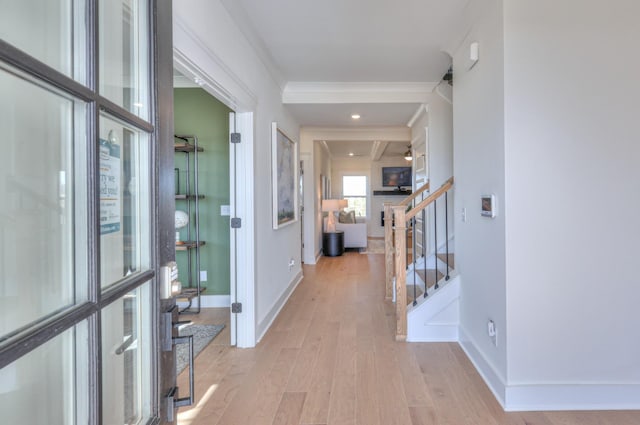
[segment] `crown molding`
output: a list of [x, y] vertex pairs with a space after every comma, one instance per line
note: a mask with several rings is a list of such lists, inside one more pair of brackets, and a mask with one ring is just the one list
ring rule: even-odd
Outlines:
[[437, 82], [288, 82], [285, 86], [282, 98], [284, 104], [328, 104], [361, 103], [424, 103], [438, 84]]
[[326, 141], [326, 140], [319, 141], [319, 142], [322, 148], [323, 148], [330, 159], [333, 159], [333, 156]]
[[338, 140], [343, 141], [382, 140], [392, 142], [410, 142], [411, 138], [411, 129], [404, 126], [394, 126], [392, 127], [301, 127], [301, 138], [305, 138], [313, 140]]
[[407, 124], [407, 127], [411, 128], [420, 117], [424, 114], [428, 114], [428, 105], [426, 104], [421, 104], [416, 110], [416, 111], [412, 117]]
[[243, 35], [258, 57], [267, 69], [273, 79], [280, 88], [281, 93], [284, 89], [286, 82], [282, 72], [275, 64], [275, 62], [264, 42], [257, 34], [245, 10], [237, 0], [220, 0], [222, 5]]
[[173, 87], [176, 88], [199, 88], [203, 87], [198, 84], [197, 84], [191, 79], [183, 75], [174, 75], [173, 78]]
[[217, 98], [233, 110], [251, 110], [257, 103], [257, 97], [245, 83], [206, 45], [189, 27], [182, 19], [174, 15], [173, 29], [174, 46], [173, 50], [174, 66], [178, 71], [195, 82], [198, 78], [198, 85]]
[[485, 2], [479, 1], [469, 1], [460, 15], [456, 23], [452, 24], [456, 29], [451, 33], [454, 34], [441, 50], [453, 58], [467, 36], [482, 14], [486, 6]]
[[372, 161], [379, 161], [384, 153], [389, 143], [388, 141], [374, 141], [372, 145], [371, 153], [371, 157]]
[[453, 90], [452, 86], [448, 84], [449, 83], [443, 81], [436, 87], [435, 92], [437, 94], [443, 99], [450, 104], [453, 105]]

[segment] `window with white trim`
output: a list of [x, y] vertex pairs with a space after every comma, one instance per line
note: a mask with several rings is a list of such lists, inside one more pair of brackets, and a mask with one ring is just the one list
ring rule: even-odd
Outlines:
[[367, 213], [367, 176], [357, 175], [359, 176], [343, 176], [342, 186], [343, 198], [348, 201], [348, 205], [345, 209], [345, 211], [355, 211], [356, 216], [366, 217]]

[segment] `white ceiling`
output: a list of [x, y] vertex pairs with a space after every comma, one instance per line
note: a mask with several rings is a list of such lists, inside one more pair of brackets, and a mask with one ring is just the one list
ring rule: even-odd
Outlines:
[[[286, 98], [289, 85], [297, 83], [367, 83], [371, 87], [379, 84], [387, 93], [380, 96], [381, 91], [372, 90], [368, 95], [346, 97], [317, 101], [317, 96], [300, 96], [294, 101], [284, 101], [301, 125], [335, 127], [406, 125], [422, 102], [426, 102], [426, 96], [416, 103], [415, 97], [398, 95], [393, 101], [389, 95], [390, 84], [405, 83], [434, 87], [443, 77], [450, 65], [451, 59], [444, 51], [458, 35], [460, 20], [471, 0], [335, 0], [220, 0], [251, 42], [280, 75]], [[351, 122], [350, 115], [355, 111], [364, 117], [357, 123]]]
[[375, 153], [374, 144], [381, 144], [382, 151], [379, 156], [384, 159], [403, 157], [408, 148], [407, 142], [403, 142], [393, 141], [389, 142], [373, 141], [346, 141], [330, 140], [325, 142], [332, 158], [365, 158], [372, 159]]
[[[420, 104], [416, 103], [398, 104], [372, 104], [306, 104], [286, 105], [301, 126], [336, 127], [358, 127], [381, 126], [405, 126]], [[362, 117], [357, 120], [350, 118], [354, 114], [358, 114]]]
[[286, 81], [378, 82], [423, 81], [438, 82], [449, 67], [450, 59], [443, 51], [457, 30], [457, 22], [469, 0], [269, 0], [222, 0], [236, 20], [251, 26], [251, 31], [261, 40]]

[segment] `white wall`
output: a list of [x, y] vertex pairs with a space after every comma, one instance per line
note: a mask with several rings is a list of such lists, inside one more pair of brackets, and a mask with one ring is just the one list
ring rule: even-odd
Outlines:
[[[316, 142], [313, 145], [315, 171], [313, 185], [315, 195], [314, 214], [315, 231], [314, 234], [314, 258], [318, 257], [322, 249], [323, 216], [322, 211], [322, 180], [321, 176], [324, 176], [331, 181], [332, 173], [331, 159], [328, 152], [324, 146]], [[331, 193], [329, 196], [334, 197]], [[329, 185], [332, 186], [333, 182]]]
[[[503, 46], [504, 38], [502, 27], [502, 0], [485, 1], [487, 6], [482, 15], [453, 57], [454, 80], [453, 88], [455, 204], [456, 266], [463, 279], [461, 287], [461, 337], [463, 346], [488, 366], [488, 373], [496, 376], [502, 383], [506, 382], [507, 368], [505, 247], [505, 211], [500, 212], [495, 219], [480, 217], [480, 197], [484, 194], [495, 194], [499, 204], [504, 202], [505, 195], [504, 160]], [[479, 41], [483, 57], [472, 70], [467, 69], [468, 46], [471, 41]], [[495, 322], [498, 330], [498, 346], [493, 346], [486, 332], [489, 317]], [[467, 212], [467, 222], [461, 222], [461, 211], [465, 207]]]
[[[461, 342], [507, 410], [640, 408], [640, 340], [635, 337], [640, 319], [636, 235], [640, 235], [638, 183], [640, 176], [640, 146], [637, 142], [637, 100], [640, 95], [640, 58], [634, 53], [640, 30], [634, 18], [640, 15], [640, 3], [623, 0], [607, 3], [570, 0], [564, 2], [523, 0], [512, 2], [492, 1], [454, 56], [454, 112], [457, 260], [463, 280], [461, 300]], [[479, 195], [493, 192], [498, 199], [498, 218], [491, 220], [479, 217]], [[480, 43], [480, 62], [468, 71], [468, 45], [472, 40]], [[497, 322], [498, 346], [492, 347], [485, 329], [488, 317]], [[468, 222], [461, 222], [459, 212], [466, 206]]]
[[[436, 93], [431, 93], [426, 105], [415, 118], [411, 124], [412, 140], [412, 146], [415, 151], [415, 157], [413, 162], [414, 170], [416, 169], [417, 161], [421, 161], [420, 155], [425, 155], [427, 176], [430, 186], [430, 191], [435, 191], [448, 179], [454, 175], [453, 162], [453, 109], [452, 104]], [[447, 227], [444, 218], [446, 209], [444, 202], [441, 198], [437, 203], [437, 234], [438, 238], [437, 242], [432, 231], [433, 216], [433, 207], [427, 207], [427, 227], [426, 231], [428, 242], [427, 255], [435, 252], [436, 241], [439, 247], [444, 246]], [[453, 191], [448, 194], [448, 201], [449, 223], [453, 223], [454, 213]], [[454, 235], [453, 225], [449, 225], [448, 239], [452, 239]], [[448, 83], [440, 83], [445, 85], [444, 90], [449, 91]], [[454, 247], [450, 244], [449, 249], [453, 251]]]
[[[286, 134], [298, 141], [299, 126], [281, 103], [281, 91], [278, 78], [261, 59], [219, 0], [184, 0], [174, 3], [174, 45], [183, 53], [205, 74], [220, 84], [221, 90], [237, 103], [236, 111], [254, 111], [254, 164], [244, 164], [254, 169], [254, 208], [256, 245], [255, 250], [255, 283], [257, 336], [265, 331], [300, 276], [300, 222], [277, 230], [272, 230], [271, 167], [271, 122], [276, 121]], [[292, 257], [296, 265], [289, 271], [288, 263]]]
[[[453, 175], [453, 109], [452, 104], [443, 99], [443, 98], [435, 93], [430, 96], [428, 103], [428, 156], [428, 164], [430, 187], [433, 190], [437, 189], [448, 179]], [[424, 126], [417, 129], [424, 131]]]
[[640, 384], [640, 340], [637, 336], [640, 322], [638, 270], [640, 223], [637, 218], [640, 207], [640, 144], [637, 139], [640, 90], [640, 57], [638, 53], [640, 2], [629, 0], [600, 2], [537, 0], [505, 1], [505, 100], [507, 247], [508, 376], [511, 384], [608, 383]]

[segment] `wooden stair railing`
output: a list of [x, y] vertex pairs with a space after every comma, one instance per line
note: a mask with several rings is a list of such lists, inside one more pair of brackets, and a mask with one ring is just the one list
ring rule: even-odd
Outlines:
[[[384, 209], [385, 243], [385, 249], [386, 281], [385, 296], [386, 300], [392, 300], [393, 294], [392, 284], [394, 273], [394, 258], [393, 235], [393, 211], [392, 209], [393, 203], [385, 201], [383, 211]], [[407, 197], [402, 200], [398, 205], [407, 207], [410, 203], [424, 192], [429, 190], [429, 181]]]
[[451, 177], [439, 188], [407, 212], [407, 206], [424, 190], [416, 192], [396, 206], [390, 203], [384, 203], [385, 219], [385, 257], [386, 279], [385, 297], [389, 300], [393, 297], [393, 279], [395, 275], [396, 302], [396, 341], [406, 341], [407, 332], [406, 277], [407, 266], [406, 261], [407, 256], [406, 247], [406, 232], [408, 223], [412, 220], [422, 211], [450, 190], [453, 186], [455, 178]]

